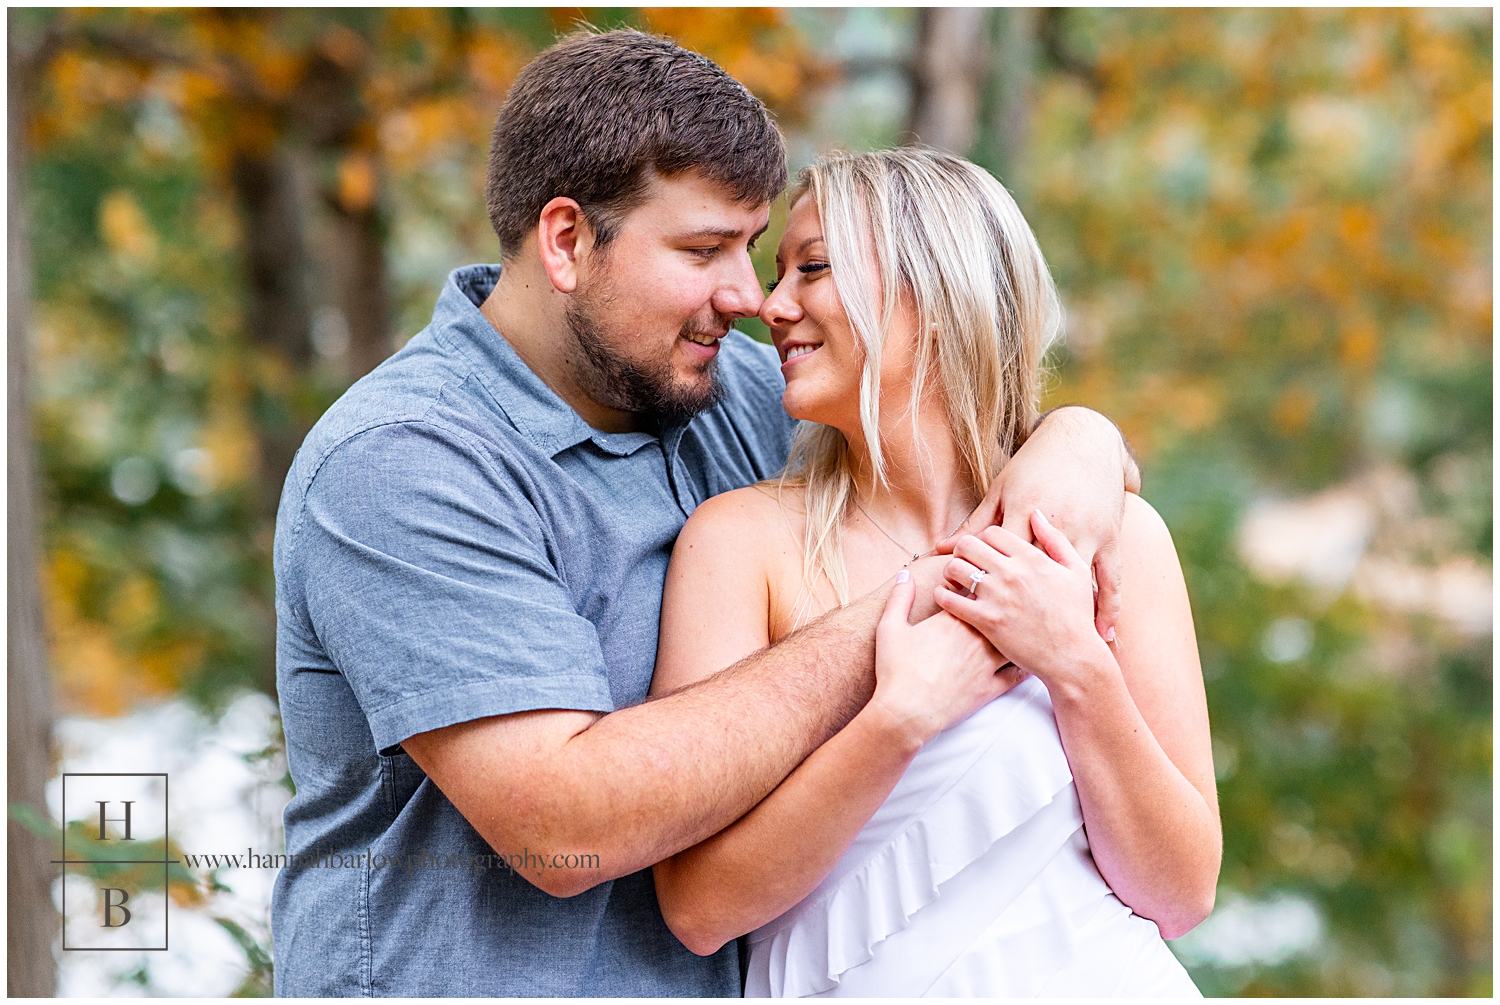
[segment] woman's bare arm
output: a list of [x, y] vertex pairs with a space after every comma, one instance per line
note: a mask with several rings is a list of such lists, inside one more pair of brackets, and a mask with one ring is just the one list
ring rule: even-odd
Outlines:
[[1165, 938], [1178, 938], [1201, 922], [1212, 909], [1223, 850], [1205, 693], [1188, 595], [1169, 531], [1150, 505], [1136, 497], [1128, 501], [1122, 541], [1122, 568], [1126, 583], [1114, 651], [1118, 675], [1105, 664], [1093, 685], [1064, 689], [1057, 719], [1079, 786], [1094, 860], [1119, 896], [1139, 914], [1157, 921]]
[[991, 569], [977, 601], [944, 590], [939, 605], [979, 628], [1013, 660], [1036, 673], [1047, 684], [1081, 802], [1091, 850], [1101, 873], [1121, 900], [1140, 915], [1156, 921], [1165, 938], [1176, 938], [1197, 925], [1212, 909], [1221, 856], [1221, 836], [1204, 690], [1186, 589], [1168, 530], [1148, 503], [1130, 496], [1122, 532], [1123, 603], [1113, 652], [1093, 629], [1088, 571], [1058, 532], [1042, 519], [1034, 527], [1046, 556], [997, 528], [957, 545], [949, 579], [965, 585], [975, 566]]
[[[658, 898], [668, 926], [691, 951], [704, 954], [782, 914], [815, 888], [892, 790], [924, 740], [1002, 692], [1014, 679], [992, 674], [999, 660], [978, 634], [943, 614], [913, 626], [906, 622], [916, 587], [909, 581], [895, 585], [877, 633], [877, 696], [841, 731], [816, 750], [764, 800], [727, 829], [654, 866]], [[706, 677], [770, 639], [771, 587], [768, 571], [779, 547], [793, 547], [775, 501], [743, 490], [710, 501], [697, 510], [678, 541], [664, 596], [655, 693]], [[942, 667], [921, 680], [914, 667]], [[926, 570], [931, 577], [940, 559], [931, 559]]]

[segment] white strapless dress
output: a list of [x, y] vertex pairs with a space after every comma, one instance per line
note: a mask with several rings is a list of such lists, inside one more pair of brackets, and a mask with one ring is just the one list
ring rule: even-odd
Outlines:
[[922, 747], [893, 791], [820, 886], [787, 913], [751, 934], [746, 997], [919, 996], [1201, 996], [1150, 920], [1137, 916], [1114, 896], [1094, 865], [1084, 833], [1082, 814], [1045, 685], [1032, 677]]

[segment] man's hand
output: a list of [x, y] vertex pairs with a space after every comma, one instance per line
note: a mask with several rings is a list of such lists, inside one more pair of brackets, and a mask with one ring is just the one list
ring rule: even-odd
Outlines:
[[1092, 566], [1097, 592], [1095, 622], [1100, 635], [1111, 642], [1120, 607], [1121, 569], [1119, 538], [1126, 492], [1139, 492], [1140, 473], [1119, 430], [1101, 413], [1079, 406], [1069, 406], [1051, 411], [997, 477], [986, 496], [958, 531], [938, 546], [939, 554], [950, 554], [958, 537], [998, 524], [1030, 543], [1033, 538], [1030, 524], [1031, 512], [1038, 510], [1067, 536], [1081, 557]]

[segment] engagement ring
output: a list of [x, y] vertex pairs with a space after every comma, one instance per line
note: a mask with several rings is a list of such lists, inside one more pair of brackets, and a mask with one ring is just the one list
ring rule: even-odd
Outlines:
[[970, 584], [969, 594], [971, 597], [976, 595], [978, 587], [987, 574], [986, 570], [978, 569], [970, 577]]

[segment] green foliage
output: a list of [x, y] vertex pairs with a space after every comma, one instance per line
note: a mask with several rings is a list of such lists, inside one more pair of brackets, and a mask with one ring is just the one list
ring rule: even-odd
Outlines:
[[254, 443], [246, 412], [255, 403], [246, 353], [238, 335], [239, 283], [234, 223], [195, 158], [152, 149], [140, 136], [149, 105], [111, 107], [74, 133], [44, 146], [34, 157], [31, 186], [38, 308], [36, 342], [36, 433], [45, 475], [48, 607], [55, 665], [67, 704], [118, 712], [139, 699], [185, 691], [210, 705], [240, 687], [269, 687], [270, 573], [252, 477]]
[[[1273, 965], [1197, 967], [1199, 986], [1217, 994], [1488, 994], [1491, 988], [1491, 644], [1429, 616], [1386, 610], [1356, 592], [1258, 580], [1238, 554], [1242, 516], [1257, 498], [1312, 493], [1377, 467], [1406, 473], [1416, 487], [1412, 533], [1373, 545], [1414, 566], [1492, 559], [1491, 49], [1486, 11], [1060, 10], [1044, 12], [1025, 151], [976, 150], [1016, 190], [1058, 277], [1070, 314], [1050, 402], [1085, 401], [1118, 419], [1144, 460], [1146, 495], [1172, 527], [1192, 595], [1213, 725], [1225, 840], [1222, 897], [1296, 894], [1315, 902], [1330, 930], [1318, 954]], [[184, 693], [211, 707], [244, 686], [272, 689], [271, 526], [257, 454], [261, 436], [319, 414], [347, 382], [323, 362], [297, 374], [248, 339], [242, 229], [224, 167], [235, 144], [290, 141], [202, 66], [124, 57], [80, 44], [53, 60], [37, 98], [29, 181], [36, 282], [36, 434], [45, 489], [46, 589], [54, 666], [64, 709], [112, 715], [139, 701]], [[308, 161], [310, 187], [333, 192], [357, 155], [376, 158], [367, 198], [381, 206], [397, 341], [425, 326], [438, 285], [451, 267], [495, 256], [481, 191], [490, 120], [515, 70], [577, 19], [668, 31], [721, 62], [763, 96], [792, 131], [806, 112], [820, 48], [766, 9], [481, 9], [459, 10], [26, 12], [95, 28], [142, 30], [195, 59], [239, 58], [274, 92], [319, 50], [363, 53], [369, 129]], [[270, 993], [269, 950], [233, 921], [216, 919], [247, 955], [246, 995]], [[784, 204], [754, 256], [759, 279], [770, 280]], [[850, 20], [911, 33], [909, 13], [865, 11]], [[860, 117], [842, 142], [869, 146], [875, 127]], [[1304, 640], [1289, 657], [1272, 643], [1279, 631]]]
[[[1309, 493], [1381, 466], [1411, 472], [1420, 500], [1410, 518], [1428, 530], [1372, 545], [1417, 566], [1491, 556], [1490, 48], [1488, 15], [1415, 12], [1062, 11], [1039, 85], [1022, 198], [1067, 298], [1070, 328], [1055, 358], [1053, 401], [1084, 400], [1117, 418], [1144, 459], [1145, 493], [1172, 527], [1189, 582], [1208, 690], [1225, 837], [1221, 896], [1299, 894], [1317, 904], [1330, 933], [1316, 954], [1273, 966], [1201, 967], [1193, 974], [1207, 994], [1486, 994], [1490, 993], [1491, 639], [1470, 637], [1428, 617], [1379, 610], [1357, 594], [1258, 581], [1238, 558], [1238, 526], [1249, 503], [1262, 496]], [[1277, 655], [1274, 632], [1302, 635], [1306, 643]]]
[[[1347, 593], [1331, 600], [1302, 587], [1267, 585], [1253, 578], [1235, 556], [1234, 532], [1241, 502], [1223, 487], [1245, 482], [1207, 443], [1153, 463], [1147, 494], [1173, 528], [1193, 601], [1209, 701], [1225, 841], [1220, 896], [1300, 894], [1320, 905], [1332, 937], [1316, 956], [1272, 967], [1196, 968], [1193, 975], [1206, 994], [1487, 994], [1489, 977], [1491, 693], [1489, 639], [1461, 638], [1429, 620], [1392, 631], [1379, 615]], [[1268, 634], [1284, 619], [1308, 627], [1312, 642], [1303, 656], [1281, 663], [1266, 653]], [[1415, 654], [1394, 678], [1380, 646], [1404, 646]]]
[[233, 920], [216, 916], [213, 920], [226, 931], [245, 955], [250, 967], [249, 972], [240, 987], [233, 993], [232, 997], [274, 997], [274, 970], [270, 946], [263, 944], [242, 926]]

